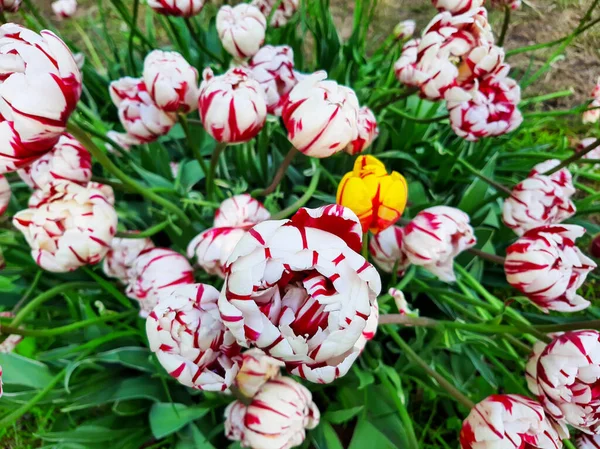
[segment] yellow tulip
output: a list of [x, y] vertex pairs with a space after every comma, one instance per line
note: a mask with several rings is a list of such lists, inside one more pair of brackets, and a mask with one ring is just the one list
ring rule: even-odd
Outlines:
[[407, 182], [402, 175], [394, 171], [388, 174], [384, 164], [375, 157], [368, 155], [359, 157], [356, 161], [352, 172], [347, 173], [342, 179], [338, 187], [336, 202], [341, 205], [350, 209], [358, 216], [363, 228], [363, 232], [370, 231], [376, 234], [394, 224], [401, 216], [406, 206], [408, 194]]

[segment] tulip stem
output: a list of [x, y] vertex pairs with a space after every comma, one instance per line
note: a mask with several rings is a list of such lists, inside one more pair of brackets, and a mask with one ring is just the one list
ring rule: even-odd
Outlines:
[[39, 282], [44, 271], [41, 269], [37, 271], [37, 272], [31, 284], [25, 293], [15, 305], [12, 310], [12, 313], [15, 314], [28, 299], [35, 290]]
[[271, 216], [271, 220], [277, 220], [285, 218], [294, 213], [305, 204], [309, 201], [312, 196], [317, 188], [321, 172], [319, 164], [316, 160], [313, 160], [313, 164], [314, 172], [310, 183], [305, 193], [295, 202], [291, 205], [277, 213]]
[[190, 131], [187, 117], [183, 114], [179, 114], [179, 121], [186, 137], [187, 143], [191, 150], [193, 155], [198, 162], [205, 176], [207, 176], [208, 168], [199, 148], [195, 143], [193, 139]]
[[187, 225], [191, 224], [190, 220], [184, 212], [171, 201], [157, 194], [150, 189], [139, 184], [118, 168], [112, 161], [92, 140], [76, 123], [69, 122], [67, 126], [68, 131], [78, 140], [79, 140], [95, 159], [109, 172], [122, 182], [126, 186], [143, 196], [161, 206], [165, 209], [175, 214]]
[[369, 233], [365, 232], [363, 235], [362, 249], [362, 253], [361, 253], [364, 259], [368, 261], [369, 251]]
[[157, 234], [163, 230], [171, 224], [171, 218], [163, 221], [143, 231], [138, 233], [128, 232], [127, 231], [123, 232], [117, 232], [115, 237], [121, 238], [134, 239], [141, 239], [151, 237]]
[[483, 259], [500, 265], [504, 265], [505, 261], [503, 257], [485, 252], [479, 249], [473, 248], [471, 248], [467, 251]]
[[493, 187], [499, 192], [503, 193], [510, 197], [512, 194], [511, 190], [502, 184], [482, 174], [482, 173], [461, 157], [457, 157], [457, 162], [463, 166], [474, 175], [487, 183]]
[[592, 143], [561, 162], [560, 164], [553, 168], [542, 174], [546, 175], [550, 175], [556, 172], [581, 158], [595, 149], [600, 146], [600, 137]]
[[382, 104], [376, 106], [377, 110], [380, 111], [382, 110], [386, 107], [397, 102], [409, 97], [414, 94], [418, 92], [420, 90], [417, 88], [410, 88], [396, 96], [393, 97]]
[[430, 367], [428, 363], [424, 360], [412, 349], [410, 345], [395, 332], [391, 332], [390, 335], [392, 338], [404, 352], [406, 356], [421, 368], [430, 376], [437, 381], [442, 388], [459, 403], [469, 409], [475, 407], [475, 403], [453, 385], [440, 374]]
[[206, 175], [206, 195], [209, 201], [212, 201], [215, 189], [215, 178], [216, 170], [219, 160], [221, 154], [225, 149], [227, 147], [227, 143], [223, 142], [218, 142], [212, 154], [211, 159], [210, 166], [207, 174]]
[[277, 170], [273, 179], [270, 185], [264, 189], [256, 192], [256, 196], [266, 196], [275, 191], [278, 185], [279, 185], [283, 178], [287, 169], [293, 161], [295, 157], [299, 152], [295, 147], [291, 147], [285, 157], [283, 161]]
[[506, 37], [507, 32], [511, 18], [511, 13], [512, 9], [507, 5], [505, 5], [504, 10], [504, 17], [500, 36], [499, 37], [497, 45], [500, 47], [502, 47]]

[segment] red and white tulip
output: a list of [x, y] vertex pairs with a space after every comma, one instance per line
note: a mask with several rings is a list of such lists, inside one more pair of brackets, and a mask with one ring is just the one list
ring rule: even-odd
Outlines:
[[484, 0], [432, 0], [433, 6], [439, 10], [440, 12], [447, 11], [453, 14], [462, 14], [474, 9], [477, 9], [483, 6]]
[[596, 435], [590, 435], [583, 433], [578, 436], [576, 440], [577, 444], [577, 449], [600, 449], [600, 434]]
[[369, 252], [374, 262], [383, 272], [392, 273], [395, 266], [397, 275], [402, 276], [410, 264], [407, 256], [403, 249], [403, 243], [404, 229], [398, 226], [392, 226], [371, 237], [369, 244]]
[[0, 174], [11, 172], [28, 165], [51, 150], [65, 130], [66, 124], [78, 101], [82, 90], [81, 75], [72, 54], [66, 45], [56, 35], [49, 31], [43, 31], [38, 34], [19, 25], [9, 23], [0, 26], [0, 70], [2, 74], [0, 84], [0, 168]]
[[[17, 12], [19, 9], [22, 2], [22, 0], [0, 0], [0, 12]], [[1, 368], [0, 370], [0, 375], [1, 373]]]
[[379, 134], [379, 130], [377, 126], [377, 122], [374, 113], [367, 107], [365, 106], [360, 108], [358, 112], [357, 125], [358, 136], [349, 143], [344, 149], [344, 151], [351, 155], [359, 154], [369, 147]]
[[345, 86], [338, 85], [335, 81], [327, 80], [327, 73], [319, 70], [298, 83], [289, 94], [283, 109], [282, 116], [290, 141], [300, 152], [312, 157], [322, 158], [330, 156], [342, 150], [358, 137], [358, 120], [359, 106], [357, 98], [353, 90]]
[[57, 0], [52, 3], [51, 6], [53, 12], [58, 18], [63, 19], [71, 18], [75, 14], [77, 10], [77, 0]]
[[540, 342], [534, 347], [534, 351], [527, 364], [527, 373], [526, 377], [530, 391], [537, 396], [544, 406], [548, 414], [558, 421], [564, 422], [588, 434], [600, 434], [600, 398], [598, 394], [596, 385], [600, 384], [600, 332], [593, 330], [581, 330], [567, 332], [553, 337], [553, 341], [546, 345]]
[[475, 406], [464, 421], [460, 435], [461, 449], [512, 449], [521, 448], [544, 449], [561, 449], [564, 435], [560, 434], [546, 415], [541, 404], [524, 396], [513, 394], [496, 394], [488, 397]]
[[115, 237], [112, 241], [109, 249], [103, 262], [103, 271], [106, 276], [116, 278], [126, 284], [129, 279], [129, 271], [140, 254], [145, 251], [154, 247], [153, 242], [148, 238], [119, 238]]
[[546, 312], [550, 310], [565, 312], [574, 312], [582, 310], [588, 307], [590, 303], [576, 292], [583, 284], [588, 273], [596, 268], [596, 264], [579, 250], [575, 244], [576, 239], [582, 236], [585, 232], [585, 228], [575, 225], [549, 225], [535, 228], [525, 232], [521, 238], [507, 248], [507, 255], [505, 261], [505, 270], [507, 281], [515, 288], [520, 291], [541, 309]]
[[279, 376], [281, 368], [286, 365], [282, 362], [267, 355], [261, 350], [257, 348], [253, 348], [248, 350], [241, 354], [240, 359], [241, 359], [239, 371], [235, 379], [235, 385], [242, 394], [250, 398], [254, 397], [262, 386], [267, 382], [272, 379]]
[[[117, 215], [113, 206], [104, 191], [93, 185], [83, 186], [67, 181], [56, 181], [45, 186], [38, 198], [35, 206], [17, 213], [13, 219], [14, 226], [22, 232], [31, 249], [32, 257], [41, 268], [53, 272], [69, 272], [85, 265], [97, 264], [106, 255], [117, 228]], [[111, 188], [103, 185], [105, 191]]]
[[[278, 8], [274, 12], [269, 26], [276, 28], [285, 26], [297, 11], [299, 6], [299, 0], [282, 0], [279, 4]], [[278, 3], [277, 0], [254, 0], [250, 3], [259, 9], [266, 18], [268, 18], [274, 6]]]
[[[576, 147], [576, 151], [580, 152], [590, 145], [594, 144], [597, 140], [597, 138], [589, 137], [591, 138], [586, 138], [582, 139]], [[594, 149], [582, 157], [585, 159], [589, 159], [600, 160], [600, 146]]]
[[239, 401], [235, 401], [228, 406], [225, 412], [225, 431], [228, 438], [235, 441], [240, 441], [242, 447], [250, 447], [254, 449], [288, 449], [301, 445], [305, 439], [306, 429], [313, 429], [318, 425], [320, 418], [320, 413], [313, 401], [310, 391], [290, 377], [278, 377], [265, 383], [247, 406]]
[[159, 301], [146, 319], [146, 331], [151, 351], [155, 352], [160, 363], [167, 372], [185, 386], [204, 391], [225, 391], [232, 385], [239, 368], [238, 364], [233, 358], [238, 355], [240, 349], [233, 337], [224, 326], [220, 318], [217, 303], [219, 293], [214, 287], [204, 284], [191, 284], [187, 285], [179, 285], [169, 291], [163, 290], [159, 295]]
[[585, 124], [590, 124], [597, 123], [600, 119], [600, 99], [594, 99], [589, 105], [587, 110], [582, 114], [582, 122]]
[[329, 383], [347, 373], [360, 351], [356, 346], [367, 324], [373, 305], [381, 288], [381, 281], [376, 269], [359, 254], [362, 242], [362, 229], [357, 217], [348, 209], [333, 204], [319, 209], [300, 209], [290, 220], [266, 221], [251, 228], [240, 240], [228, 262], [226, 269], [228, 273], [219, 301], [219, 308], [224, 322], [242, 346], [256, 346], [275, 358], [285, 362], [291, 373], [319, 383]]
[[198, 81], [198, 71], [193, 67], [178, 53], [158, 50], [154, 50], [146, 56], [144, 62], [143, 79], [147, 90], [157, 106], [165, 112], [180, 112], [187, 113], [197, 109], [199, 96]]
[[12, 193], [11, 192], [10, 184], [4, 175], [0, 175], [0, 216], [5, 213], [9, 205]]
[[203, 81], [200, 86], [199, 107], [201, 120], [206, 131], [218, 142], [239, 143], [248, 141], [257, 135], [265, 124], [267, 112], [267, 105], [263, 87], [253, 77], [249, 69], [237, 67], [220, 76], [214, 76], [212, 70], [208, 68], [203, 72]]
[[225, 50], [238, 60], [243, 60], [254, 56], [260, 49], [264, 41], [266, 29], [266, 18], [258, 7], [246, 3], [242, 3], [232, 7], [226, 4], [219, 9], [216, 19], [216, 24], [218, 35]]
[[460, 86], [471, 84], [477, 80], [495, 72], [503, 65], [505, 56], [504, 49], [495, 45], [491, 42], [485, 42], [475, 47], [466, 55], [463, 58], [459, 68], [458, 82]]
[[50, 183], [62, 180], [70, 181], [84, 186], [88, 184], [92, 177], [92, 163], [91, 156], [87, 150], [71, 135], [66, 133], [61, 136], [59, 140], [52, 150], [23, 169], [17, 171], [22, 180], [34, 189], [43, 189]]
[[469, 216], [461, 210], [446, 206], [437, 206], [420, 211], [404, 228], [403, 249], [410, 263], [422, 266], [443, 281], [452, 283], [456, 279], [453, 267], [454, 258], [464, 251], [474, 246], [476, 242], [474, 231], [470, 224]]
[[181, 17], [191, 17], [200, 13], [204, 6], [206, 0], [148, 0], [147, 5], [160, 14]]
[[405, 20], [398, 23], [393, 30], [393, 34], [396, 40], [403, 40], [408, 39], [413, 36], [416, 28], [416, 22], [413, 20]]
[[126, 291], [126, 295], [140, 303], [140, 316], [147, 317], [157, 304], [161, 296], [167, 294], [174, 288], [182, 285], [194, 283], [193, 269], [185, 257], [171, 249], [163, 248], [150, 248], [140, 253], [133, 263], [127, 274], [128, 283]]
[[521, 7], [521, 0], [491, 0], [491, 2], [492, 6], [497, 7], [501, 7], [508, 6], [510, 9], [515, 10]]

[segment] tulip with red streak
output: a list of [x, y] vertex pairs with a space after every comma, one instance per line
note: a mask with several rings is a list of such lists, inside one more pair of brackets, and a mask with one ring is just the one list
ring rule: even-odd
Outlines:
[[471, 10], [479, 8], [483, 6], [484, 0], [432, 0], [432, 5], [440, 11], [440, 12], [447, 11], [453, 14], [462, 14]]
[[405, 270], [411, 265], [406, 254], [403, 249], [403, 243], [404, 229], [398, 226], [392, 226], [373, 236], [369, 242], [369, 252], [373, 260], [380, 270], [387, 273], [392, 273], [395, 267], [397, 276], [402, 276]]
[[76, 0], [58, 0], [53, 2], [51, 6], [54, 14], [60, 19], [67, 19], [72, 17], [76, 13], [78, 4]]
[[22, 2], [22, 0], [0, 0], [0, 12], [18, 12], [19, 9]]
[[279, 2], [276, 0], [254, 0], [250, 3], [259, 9], [267, 19], [270, 15], [273, 8], [278, 5], [277, 9], [273, 13], [269, 26], [271, 27], [278, 28], [286, 25], [297, 11], [299, 7], [300, 0], [283, 0]]
[[109, 249], [103, 262], [103, 271], [106, 276], [119, 279], [122, 283], [127, 283], [129, 279], [128, 273], [138, 256], [143, 252], [154, 247], [153, 242], [148, 238], [115, 238], [112, 241]]
[[266, 18], [258, 8], [250, 4], [242, 3], [235, 6], [223, 5], [219, 10], [216, 19], [216, 24], [218, 35], [225, 50], [238, 60], [243, 60], [254, 56], [260, 49], [264, 41], [266, 29]]
[[262, 386], [270, 380], [280, 375], [280, 369], [286, 365], [282, 362], [267, 355], [261, 350], [257, 348], [253, 348], [243, 352], [240, 356], [240, 367], [234, 384], [243, 395], [250, 398], [254, 397]]
[[360, 108], [358, 112], [357, 126], [358, 136], [347, 145], [344, 151], [351, 155], [361, 153], [366, 149], [371, 146], [372, 142], [376, 139], [379, 133], [375, 116], [371, 109], [365, 106]]
[[179, 17], [191, 17], [200, 13], [204, 6], [206, 0], [148, 0], [147, 2], [148, 6], [160, 14]]
[[8, 181], [4, 175], [0, 175], [0, 216], [4, 214], [8, 208], [10, 201], [12, 195], [10, 185]]

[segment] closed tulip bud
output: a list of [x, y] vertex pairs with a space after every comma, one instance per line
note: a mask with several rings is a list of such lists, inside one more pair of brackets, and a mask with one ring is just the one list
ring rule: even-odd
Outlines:
[[351, 142], [358, 137], [358, 127], [357, 123], [359, 107], [357, 98], [353, 90], [347, 87], [338, 85], [335, 81], [326, 80], [327, 76], [326, 72], [320, 71], [308, 76], [297, 84], [289, 94], [283, 108], [282, 117], [288, 133], [288, 138], [294, 147], [308, 156], [320, 158], [328, 157], [342, 150]]
[[399, 314], [404, 315], [409, 315], [416, 314], [409, 307], [409, 305], [402, 291], [394, 288], [390, 288], [388, 292], [389, 295], [393, 298], [398, 310]]
[[205, 69], [200, 89], [199, 104], [200, 116], [205, 129], [217, 142], [236, 143], [247, 142], [257, 135], [264, 125], [267, 113], [267, 107], [264, 91], [260, 84], [254, 79], [248, 69], [238, 67], [231, 69], [222, 76], [214, 76], [211, 69]]
[[160, 14], [181, 17], [191, 17], [200, 13], [205, 3], [205, 0], [148, 0], [148, 6]]
[[456, 279], [453, 268], [454, 258], [464, 251], [476, 245], [476, 239], [467, 214], [458, 209], [446, 206], [437, 206], [420, 211], [404, 228], [403, 247], [409, 261], [414, 264], [422, 266], [444, 282], [452, 282]]
[[416, 26], [416, 22], [413, 20], [406, 20], [402, 21], [396, 25], [393, 31], [393, 36], [394, 34], [395, 39], [399, 40], [408, 39], [414, 34]]
[[[17, 12], [19, 9], [22, 2], [22, 0], [0, 0], [0, 12]], [[1, 374], [1, 370], [0, 368], [0, 372]]]
[[22, 180], [34, 189], [44, 189], [49, 183], [61, 180], [70, 181], [83, 186], [86, 186], [92, 177], [91, 169], [92, 165], [91, 156], [87, 150], [72, 135], [65, 133], [60, 138], [58, 142], [52, 150], [26, 167], [17, 171]]
[[72, 17], [76, 13], [77, 7], [77, 0], [58, 0], [53, 2], [51, 6], [54, 14], [60, 19], [66, 19]]
[[177, 285], [169, 291], [165, 290], [159, 293], [160, 299], [146, 320], [146, 331], [151, 351], [155, 352], [159, 362], [167, 372], [185, 386], [204, 391], [225, 391], [231, 386], [238, 371], [238, 363], [233, 360], [240, 350], [232, 336], [223, 325], [217, 307], [217, 300], [219, 293], [214, 287], [204, 284]]
[[[299, 8], [299, 0], [282, 0], [279, 4], [278, 8], [274, 11], [269, 26], [276, 28], [285, 26]], [[250, 3], [259, 9], [266, 18], [270, 17], [273, 7], [279, 2], [276, 0], [254, 0]]]
[[65, 130], [66, 124], [78, 101], [81, 93], [81, 75], [72, 54], [65, 44], [55, 35], [49, 31], [42, 31], [39, 35], [19, 25], [9, 23], [0, 26], [0, 70], [2, 81], [0, 85], [0, 147], [3, 151], [0, 155], [0, 174], [14, 171], [29, 164], [51, 150]]
[[56, 181], [45, 186], [36, 206], [19, 212], [13, 217], [13, 224], [24, 236], [31, 249], [32, 257], [39, 266], [48, 271], [62, 273], [72, 271], [82, 266], [98, 263], [107, 253], [117, 228], [117, 215], [113, 206], [102, 190], [89, 185], [85, 187], [66, 181]]
[[583, 433], [577, 437], [576, 441], [577, 445], [577, 449], [596, 449], [600, 448], [600, 435], [590, 435]]
[[257, 7], [244, 3], [232, 7], [226, 4], [219, 9], [216, 19], [216, 25], [220, 40], [225, 50], [238, 60], [243, 60], [254, 56], [258, 51], [264, 42], [266, 27], [266, 18]]
[[11, 190], [10, 185], [8, 181], [4, 175], [0, 175], [0, 216], [5, 213], [9, 205], [11, 197]]
[[365, 106], [359, 109], [358, 113], [357, 126], [358, 136], [348, 144], [344, 150], [346, 153], [353, 155], [360, 153], [367, 149], [377, 137], [379, 133], [379, 128], [378, 130], [376, 119], [371, 109]]
[[402, 276], [410, 264], [407, 256], [403, 250], [403, 237], [404, 233], [402, 228], [398, 226], [391, 226], [375, 235], [370, 239], [369, 246], [369, 252], [376, 265], [383, 271], [387, 273], [392, 273], [396, 269], [397, 275]]
[[267, 355], [261, 349], [253, 348], [242, 353], [240, 357], [241, 359], [240, 368], [235, 380], [235, 385], [242, 394], [250, 398], [254, 397], [262, 386], [268, 381], [280, 375], [280, 368], [285, 366], [284, 363]]
[[240, 345], [258, 347], [272, 357], [285, 362], [290, 372], [313, 382], [328, 383], [347, 373], [360, 351], [355, 345], [362, 336], [381, 285], [379, 274], [359, 253], [361, 246], [361, 229], [358, 218], [348, 209], [333, 204], [319, 209], [301, 209], [289, 220], [265, 221], [251, 228], [241, 239], [227, 263], [227, 276], [219, 301], [219, 309], [224, 322], [234, 335]]
[[150, 248], [140, 253], [133, 263], [127, 274], [128, 283], [126, 291], [126, 295], [140, 303], [140, 316], [146, 318], [158, 302], [161, 296], [168, 293], [175, 287], [182, 285], [194, 283], [193, 269], [185, 257], [175, 251], [165, 248]]
[[383, 163], [373, 156], [359, 156], [355, 162], [353, 171], [346, 174], [342, 179], [338, 187], [336, 202], [341, 205], [350, 209], [357, 215], [362, 225], [363, 232], [370, 231], [375, 234], [379, 233], [392, 225], [400, 219], [406, 205], [408, 193], [407, 183], [404, 177], [395, 171], [388, 174]]
[[281, 114], [283, 105], [289, 93], [298, 82], [297, 78], [294, 71], [294, 59], [292, 47], [286, 46], [274, 46], [266, 45], [259, 50], [249, 63], [249, 67], [253, 78], [263, 87], [265, 94], [268, 113], [280, 116]]
[[147, 90], [157, 107], [167, 112], [180, 112], [187, 113], [197, 109], [199, 96], [198, 83], [198, 71], [187, 62], [179, 53], [154, 50], [146, 56], [144, 62], [143, 79]]
[[462, 14], [474, 9], [481, 8], [479, 7], [483, 6], [484, 0], [432, 0], [433, 6], [441, 12], [443, 11], [447, 11], [453, 14]]
[[247, 406], [239, 401], [235, 401], [228, 406], [225, 412], [225, 427], [226, 435], [229, 439], [240, 442], [242, 447], [250, 447], [254, 449], [288, 449], [301, 445], [305, 438], [306, 429], [313, 429], [318, 425], [320, 418], [319, 410], [312, 400], [312, 396], [308, 389], [289, 377], [279, 377], [264, 384]]
[[116, 278], [125, 283], [129, 280], [129, 271], [132, 267], [135, 261], [141, 253], [149, 249], [154, 248], [153, 242], [148, 238], [114, 238], [111, 243], [110, 248], [103, 262], [103, 271], [106, 276]]
[[535, 228], [525, 232], [521, 238], [507, 248], [507, 254], [505, 262], [505, 270], [507, 281], [515, 288], [524, 294], [543, 311], [554, 310], [564, 312], [575, 312], [589, 307], [591, 303], [576, 293], [577, 289], [582, 286], [588, 273], [596, 267], [595, 263], [581, 252], [575, 245], [575, 240], [585, 234], [585, 228], [574, 225], [549, 225]]
[[547, 345], [539, 343], [534, 347], [534, 351], [527, 364], [527, 380], [530, 390], [537, 396], [544, 406], [548, 414], [558, 421], [562, 421], [588, 434], [597, 434], [600, 430], [600, 400], [595, 387], [600, 381], [600, 332], [593, 330], [580, 330], [567, 332], [557, 336]]
[[559, 434], [553, 422], [547, 417], [541, 404], [526, 397], [514, 394], [496, 394], [488, 397], [475, 406], [464, 421], [460, 435], [461, 449], [505, 449], [526, 448], [539, 449], [561, 449], [563, 435]]

